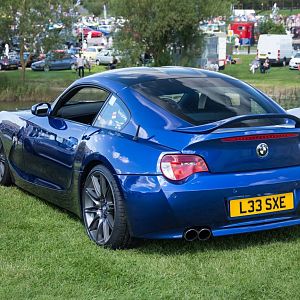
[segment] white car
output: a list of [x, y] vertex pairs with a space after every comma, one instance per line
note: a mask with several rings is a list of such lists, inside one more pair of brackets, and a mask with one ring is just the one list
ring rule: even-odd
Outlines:
[[91, 46], [82, 51], [82, 56], [84, 56], [89, 60], [96, 60], [97, 53], [98, 54], [99, 54], [103, 47], [99, 46]]
[[113, 59], [114, 56], [118, 61], [119, 63], [121, 60], [121, 56], [113, 49], [103, 49], [97, 54], [96, 59], [96, 64], [98, 65], [102, 64], [104, 65], [108, 65], [112, 63]]
[[294, 57], [290, 60], [289, 64], [289, 68], [291, 69], [295, 69], [298, 70], [300, 63], [300, 52], [299, 52], [297, 53], [296, 53]]

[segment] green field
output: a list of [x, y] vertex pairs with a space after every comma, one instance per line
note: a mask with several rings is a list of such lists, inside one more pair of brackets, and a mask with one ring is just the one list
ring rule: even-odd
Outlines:
[[293, 88], [300, 88], [300, 72], [296, 70], [290, 70], [287, 65], [286, 67], [280, 66], [272, 66], [269, 73], [262, 74], [258, 71], [253, 75], [249, 70], [249, 65], [255, 57], [254, 55], [234, 55], [234, 57], [237, 61], [237, 64], [227, 65], [226, 66], [224, 71], [221, 71], [224, 73], [242, 80], [254, 86], [262, 89], [266, 89], [272, 87], [280, 89]]
[[184, 241], [140, 241], [134, 249], [113, 251], [97, 247], [89, 240], [80, 221], [72, 216], [13, 187], [11, 188], [0, 188], [1, 199], [0, 212], [1, 239], [0, 248], [0, 299], [208, 299], [299, 299], [300, 257], [300, 227], [224, 238], [216, 238], [210, 241], [189, 243]]
[[[54, 100], [61, 92], [73, 82], [79, 78], [77, 72], [69, 70], [44, 72], [42, 71], [33, 71], [30, 69], [26, 70], [25, 82], [21, 81], [21, 70], [9, 71], [4, 71], [0, 72], [0, 102], [16, 102], [14, 101], [23, 102], [37, 102]], [[105, 66], [93, 66], [91, 72], [85, 71], [85, 76], [105, 71]]]
[[[207, 242], [163, 241], [141, 240], [134, 249], [112, 251], [95, 246], [88, 238], [80, 220], [61, 210], [14, 187], [0, 187], [0, 299], [118, 299], [300, 299], [300, 226], [265, 232], [213, 239]], [[248, 64], [251, 57], [240, 56], [240, 64], [226, 67], [225, 73], [238, 77], [262, 88], [279, 88], [290, 90], [299, 86], [300, 72], [279, 68], [272, 68], [270, 74], [248, 74]], [[33, 72], [29, 71], [27, 75], [27, 84], [39, 84], [62, 88], [72, 82], [77, 76], [70, 71], [52, 72]], [[4, 76], [11, 78], [19, 76], [19, 72], [0, 72], [0, 83]]]

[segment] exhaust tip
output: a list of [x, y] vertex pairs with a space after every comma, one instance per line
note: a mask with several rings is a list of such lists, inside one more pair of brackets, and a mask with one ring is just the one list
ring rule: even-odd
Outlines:
[[187, 241], [191, 242], [197, 239], [198, 235], [198, 231], [194, 229], [189, 229], [185, 231], [184, 235], [184, 239]]
[[198, 235], [198, 239], [201, 241], [205, 241], [209, 239], [210, 239], [212, 234], [210, 229], [207, 228], [203, 228], [199, 230]]

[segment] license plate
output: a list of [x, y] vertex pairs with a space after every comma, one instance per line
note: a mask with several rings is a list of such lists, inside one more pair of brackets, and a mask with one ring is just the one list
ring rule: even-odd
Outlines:
[[230, 217], [238, 217], [276, 212], [294, 209], [294, 197], [292, 192], [289, 193], [277, 194], [271, 195], [240, 199], [235, 199], [230, 201]]

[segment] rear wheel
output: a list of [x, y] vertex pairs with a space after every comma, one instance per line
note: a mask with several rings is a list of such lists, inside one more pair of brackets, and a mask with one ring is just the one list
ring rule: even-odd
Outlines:
[[100, 61], [98, 60], [96, 60], [96, 65], [100, 66], [98, 65], [100, 65]]
[[92, 241], [99, 245], [115, 249], [120, 249], [129, 247], [131, 240], [127, 223], [127, 218], [125, 210], [124, 201], [114, 177], [108, 169], [102, 165], [96, 165], [89, 173], [85, 181], [82, 192], [82, 208], [84, 224], [88, 235]]
[[0, 185], [9, 186], [12, 182], [10, 174], [9, 166], [5, 155], [4, 148], [2, 142], [0, 142]]
[[44, 71], [47, 72], [50, 70], [49, 66], [47, 65], [44, 66]]

